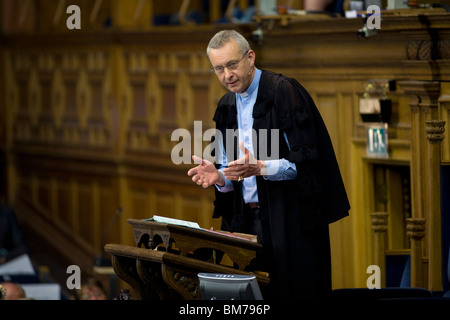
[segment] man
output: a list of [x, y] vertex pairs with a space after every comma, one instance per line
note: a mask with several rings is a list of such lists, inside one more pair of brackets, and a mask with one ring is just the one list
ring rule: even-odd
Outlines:
[[[232, 30], [218, 32], [211, 40], [206, 51], [212, 66], [220, 82], [230, 91], [219, 101], [214, 118], [217, 130], [221, 133], [222, 140], [217, 142], [220, 146], [216, 166], [207, 160], [193, 157], [198, 166], [187, 171], [194, 182], [205, 188], [214, 185], [216, 194], [214, 217], [222, 216], [222, 229], [231, 231], [256, 234], [263, 245], [262, 268], [270, 273], [271, 289], [266, 292], [279, 299], [291, 299], [327, 296], [331, 290], [331, 263], [328, 224], [347, 216], [350, 208], [330, 138], [317, 108], [306, 90], [295, 80], [266, 71], [262, 71], [255, 67], [255, 53], [242, 35]], [[239, 143], [228, 133], [238, 130]], [[275, 160], [272, 154], [279, 155]], [[267, 148], [260, 148], [265, 143]]]

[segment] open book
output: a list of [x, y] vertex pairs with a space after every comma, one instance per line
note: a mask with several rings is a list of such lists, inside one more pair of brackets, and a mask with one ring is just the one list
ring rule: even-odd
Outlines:
[[153, 221], [161, 223], [176, 225], [202, 230], [231, 237], [254, 242], [257, 242], [257, 236], [255, 235], [239, 233], [234, 233], [226, 231], [219, 230], [205, 229], [200, 227], [198, 223], [179, 219], [171, 218], [155, 215], [151, 218], [143, 219], [145, 221]]
[[155, 215], [151, 218], [145, 219], [142, 220], [149, 221], [153, 221], [161, 223], [177, 225], [184, 226], [197, 229], [202, 229], [198, 224], [198, 223], [187, 221], [179, 219], [171, 218]]

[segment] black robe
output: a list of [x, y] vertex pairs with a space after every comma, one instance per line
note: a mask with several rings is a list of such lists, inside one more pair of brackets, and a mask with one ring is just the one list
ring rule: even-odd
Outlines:
[[[270, 292], [277, 299], [311, 298], [328, 294], [331, 290], [331, 263], [328, 224], [347, 216], [350, 206], [329, 135], [318, 110], [309, 94], [296, 80], [266, 71], [262, 71], [257, 97], [253, 110], [254, 123], [253, 128], [257, 134], [257, 141], [253, 141], [255, 150], [259, 150], [260, 129], [279, 129], [279, 158], [284, 158], [296, 164], [297, 179], [288, 181], [269, 181], [260, 176], [256, 177], [259, 203], [263, 222], [265, 267], [270, 274], [271, 286]], [[213, 217], [222, 217], [222, 229], [237, 232], [246, 232], [244, 224], [242, 188], [239, 182], [233, 182], [235, 191], [223, 193], [216, 190]], [[236, 94], [228, 92], [219, 102], [214, 118], [217, 129], [221, 131], [223, 139], [223, 145], [226, 146], [226, 129], [237, 129]], [[267, 154], [255, 154], [256, 159], [267, 160]], [[284, 138], [282, 132], [286, 133], [289, 147]], [[237, 141], [235, 141], [234, 150], [238, 150]], [[271, 145], [269, 133], [267, 144]]]

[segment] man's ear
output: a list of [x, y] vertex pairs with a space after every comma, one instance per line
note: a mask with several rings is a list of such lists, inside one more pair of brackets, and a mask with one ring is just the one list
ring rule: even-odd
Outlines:
[[255, 61], [256, 55], [254, 51], [250, 49], [247, 54], [248, 58], [250, 59], [251, 65], [253, 68]]

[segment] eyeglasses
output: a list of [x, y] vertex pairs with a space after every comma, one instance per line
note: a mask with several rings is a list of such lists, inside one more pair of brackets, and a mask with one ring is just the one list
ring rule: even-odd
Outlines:
[[240, 62], [245, 56], [249, 51], [248, 49], [239, 60], [230, 62], [224, 66], [217, 66], [210, 70], [216, 73], [218, 75], [223, 74], [225, 70], [225, 68], [229, 70], [236, 70], [238, 67]]

